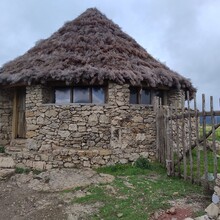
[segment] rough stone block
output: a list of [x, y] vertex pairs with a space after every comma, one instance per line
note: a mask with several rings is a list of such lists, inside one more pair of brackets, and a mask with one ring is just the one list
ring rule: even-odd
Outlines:
[[106, 150], [104, 149], [99, 151], [100, 156], [106, 156], [111, 155], [112, 151], [110, 150]]
[[217, 218], [218, 216], [219, 210], [218, 206], [213, 203], [212, 203], [204, 210], [206, 211], [208, 216], [212, 218]]
[[15, 169], [0, 169], [0, 180], [7, 179], [10, 177], [15, 173]]
[[46, 167], [46, 163], [41, 161], [34, 161], [33, 164], [33, 169], [40, 170], [44, 170]]
[[0, 157], [0, 168], [11, 168], [15, 167], [15, 163], [13, 159], [10, 157]]

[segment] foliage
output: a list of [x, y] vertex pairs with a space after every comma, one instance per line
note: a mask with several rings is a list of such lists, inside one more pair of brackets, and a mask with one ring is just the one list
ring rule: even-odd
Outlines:
[[0, 147], [0, 153], [5, 153], [5, 147], [1, 146]]
[[15, 173], [20, 174], [27, 174], [31, 172], [32, 171], [33, 173], [33, 174], [37, 175], [41, 173], [43, 171], [38, 170], [30, 170], [32, 169], [20, 167], [16, 167], [15, 169]]
[[27, 168], [17, 167], [16, 166], [15, 173], [20, 174], [28, 174], [31, 170]]
[[140, 157], [136, 160], [134, 166], [135, 164], [135, 167], [143, 169], [151, 169], [152, 167], [150, 161], [148, 159], [141, 156], [142, 157]]

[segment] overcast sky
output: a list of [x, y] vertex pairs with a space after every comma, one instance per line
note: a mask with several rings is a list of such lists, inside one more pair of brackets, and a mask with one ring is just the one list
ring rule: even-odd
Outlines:
[[131, 36], [149, 52], [153, 56], [184, 76], [191, 79], [192, 83], [198, 90], [198, 98], [202, 99], [200, 94], [205, 93], [208, 99], [210, 95], [214, 95], [215, 104], [215, 108], [219, 109], [218, 99], [220, 96], [219, 92], [220, 72], [220, 0], [186, 0], [182, 1], [172, 0], [80, 0], [0, 0], [0, 66], [9, 61], [22, 54], [35, 45], [38, 40], [47, 38], [67, 21], [73, 20], [89, 7], [96, 7], [108, 17], [120, 26], [125, 32]]

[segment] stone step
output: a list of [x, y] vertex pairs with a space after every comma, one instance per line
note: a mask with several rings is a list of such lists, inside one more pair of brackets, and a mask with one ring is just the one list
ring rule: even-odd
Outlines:
[[0, 156], [0, 169], [7, 168], [5, 169], [10, 168], [14, 168], [15, 167], [15, 163], [12, 157], [6, 156]]

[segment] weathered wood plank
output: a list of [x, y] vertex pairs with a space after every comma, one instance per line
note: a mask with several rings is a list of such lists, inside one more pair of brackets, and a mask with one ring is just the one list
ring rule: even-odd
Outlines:
[[[202, 112], [198, 112], [198, 116], [203, 116], [203, 115], [207, 116], [211, 116], [211, 112], [209, 111], [205, 111], [204, 113]], [[188, 116], [188, 111], [187, 113], [183, 113], [183, 116], [182, 113], [178, 114], [177, 117], [179, 119], [183, 118], [181, 117], [188, 118], [189, 114]], [[220, 111], [214, 111], [213, 114], [215, 116], [220, 116]], [[194, 112], [190, 112], [190, 116], [192, 117], [196, 114]]]
[[187, 100], [188, 116], [188, 132], [189, 144], [188, 148], [189, 146], [189, 151], [190, 167], [190, 179], [192, 183], [193, 181], [193, 163], [192, 150], [191, 145], [192, 147], [192, 127], [191, 116], [190, 112], [191, 114], [190, 105], [190, 100], [189, 91], [187, 91]]
[[211, 96], [210, 99], [210, 107], [211, 115], [212, 131], [212, 145], [214, 164], [214, 169], [213, 171], [215, 180], [217, 177], [217, 158], [216, 143], [215, 125], [214, 111], [213, 108], [213, 96]]
[[[178, 109], [177, 103], [175, 103], [175, 117], [176, 123], [175, 121], [176, 125], [176, 139], [177, 155], [177, 166], [178, 164], [177, 172], [179, 177], [181, 176], [180, 161], [180, 143], [179, 134], [180, 136], [179, 129], [179, 120], [177, 116], [178, 115], [178, 111], [177, 107]], [[174, 165], [175, 167], [175, 164]]]
[[170, 118], [170, 124], [169, 122], [170, 128], [170, 143], [169, 141], [170, 145], [170, 152], [171, 168], [171, 175], [173, 176], [175, 175], [174, 168], [174, 144], [173, 129], [173, 107], [171, 104], [169, 112], [170, 116], [171, 120]]
[[208, 182], [208, 165], [207, 150], [206, 132], [206, 121], [205, 106], [205, 96], [206, 95], [202, 94], [202, 110], [203, 120], [202, 124], [203, 138], [203, 145], [204, 161], [204, 171], [205, 181]]
[[184, 180], [188, 179], [187, 178], [187, 164], [186, 151], [185, 136], [185, 119], [184, 115], [185, 107], [184, 105], [185, 99], [186, 98], [182, 97], [182, 143], [183, 153], [183, 157], [184, 173]]
[[[197, 103], [196, 94], [194, 97], [194, 108], [195, 116], [196, 136], [195, 144], [197, 148], [197, 179], [198, 183], [202, 182], [199, 180], [201, 180], [200, 171], [200, 153], [199, 138], [199, 123], [198, 116], [199, 118], [198, 113], [199, 113], [197, 109]], [[191, 148], [192, 150], [192, 147]]]
[[17, 113], [18, 103], [17, 91], [15, 90], [14, 90], [13, 105], [13, 111], [12, 126], [12, 138], [16, 138], [17, 137], [18, 127], [18, 117]]

